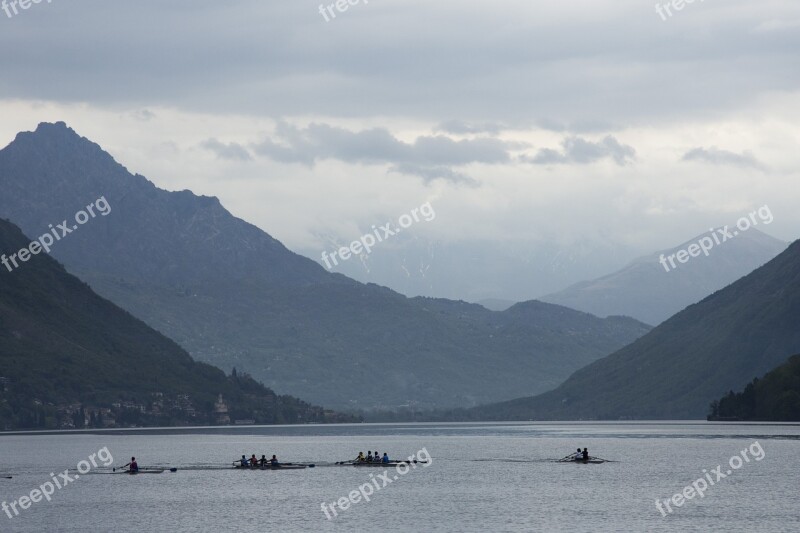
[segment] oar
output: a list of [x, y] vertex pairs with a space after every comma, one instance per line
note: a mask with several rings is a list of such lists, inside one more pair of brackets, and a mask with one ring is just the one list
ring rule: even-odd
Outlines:
[[119, 468], [121, 470], [129, 466], [131, 464], [129, 463], [120, 467], [116, 467], [112, 468], [112, 472], [116, 472], [117, 468]]

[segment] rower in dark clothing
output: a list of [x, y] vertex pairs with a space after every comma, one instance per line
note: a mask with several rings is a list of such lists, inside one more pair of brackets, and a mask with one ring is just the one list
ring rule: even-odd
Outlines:
[[266, 458], [265, 455], [262, 455], [261, 459], [259, 461], [259, 466], [263, 468], [269, 462]]
[[586, 448], [584, 448], [582, 454], [582, 459], [583, 461], [587, 461], [589, 460], [589, 456], [588, 449]]
[[129, 464], [129, 472], [138, 472], [139, 470], [138, 464], [136, 461], [135, 457], [131, 457], [131, 461]]

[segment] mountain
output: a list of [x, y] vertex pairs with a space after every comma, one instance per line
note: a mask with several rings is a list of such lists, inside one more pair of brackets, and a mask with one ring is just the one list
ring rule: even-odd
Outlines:
[[682, 311], [630, 345], [577, 371], [556, 389], [541, 395], [478, 408], [470, 416], [481, 418], [522, 419], [686, 419], [705, 418], [709, 403], [729, 390], [743, 388], [754, 376], [761, 375], [785, 361], [788, 355], [800, 351], [800, 240], [776, 258], [747, 276]]
[[512, 301], [507, 300], [495, 299], [487, 299], [476, 302], [487, 309], [494, 311], [498, 311], [502, 312], [508, 309], [516, 303]]
[[[428, 227], [438, 223], [421, 221], [370, 252], [331, 266], [332, 271], [362, 282], [384, 285], [405, 295], [461, 299], [479, 304], [484, 300], [496, 299], [514, 302], [537, 299], [542, 295], [567, 287], [581, 280], [593, 278], [621, 267], [625, 264], [621, 259], [641, 254], [641, 250], [616, 242], [601, 233], [566, 242], [533, 232], [526, 238], [499, 241], [465, 235], [459, 241], [449, 242], [427, 236]], [[297, 251], [323, 265], [321, 250], [333, 250], [350, 244], [346, 236], [317, 235], [318, 245], [314, 248], [304, 248]], [[360, 224], [363, 233], [367, 233], [373, 221]], [[385, 221], [393, 220], [387, 215]]]
[[498, 314], [474, 304], [427, 298], [407, 298], [388, 289], [330, 273], [312, 261], [290, 251], [263, 231], [229, 214], [215, 198], [199, 197], [188, 191], [166, 192], [139, 175], [132, 175], [99, 147], [62, 124], [41, 124], [35, 132], [22, 133], [0, 153], [0, 215], [8, 217], [30, 235], [39, 235], [66, 219], [69, 224], [86, 207], [101, 198], [111, 211], [92, 218], [54, 244], [52, 254], [93, 289], [187, 349], [195, 358], [227, 370], [236, 366], [280, 393], [291, 393], [330, 407], [388, 407], [411, 404], [426, 406], [470, 406], [552, 389], [575, 370], [627, 344], [647, 332], [649, 327], [629, 318], [599, 318], [551, 304], [528, 302]]
[[800, 421], [800, 355], [795, 355], [782, 365], [766, 374], [762, 379], [756, 378], [739, 393], [730, 392], [718, 401], [712, 403], [709, 419], [714, 420], [736, 419], [741, 420], [796, 422]]
[[[121, 424], [150, 425], [198, 425], [223, 422], [219, 417], [250, 419], [258, 423], [323, 422], [345, 420], [291, 397], [278, 396], [247, 376], [226, 376], [222, 371], [207, 364], [196, 362], [179, 346], [118, 307], [97, 295], [84, 283], [68, 273], [55, 260], [42, 252], [18, 263], [17, 268], [0, 267], [0, 424], [5, 429], [80, 427], [86, 425], [112, 426]], [[0, 251], [3, 261], [20, 250], [31, 242], [18, 228], [7, 221], [0, 220]], [[214, 411], [220, 393], [228, 413]]]
[[666, 269], [660, 262], [661, 257], [668, 257], [691, 246], [708, 235], [702, 235], [670, 250], [664, 250], [635, 260], [621, 270], [594, 280], [575, 284], [562, 291], [542, 297], [541, 300], [588, 312], [602, 317], [614, 315], [630, 316], [649, 324], [657, 325], [678, 312], [753, 271], [773, 258], [786, 249], [787, 243], [774, 238], [752, 227], [710, 250], [708, 257], [704, 254], [692, 258], [682, 265], [676, 261], [674, 270], [668, 262]]

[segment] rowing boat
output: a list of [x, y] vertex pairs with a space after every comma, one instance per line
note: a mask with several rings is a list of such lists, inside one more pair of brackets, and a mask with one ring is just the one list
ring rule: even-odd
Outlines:
[[[123, 470], [108, 472], [93, 472], [96, 474], [112, 474], [116, 475], [125, 474], [131, 475], [146, 474], [160, 474], [166, 471], [166, 469], [141, 469], [137, 471]], [[174, 473], [178, 469], [174, 468], [169, 470]]]
[[281, 464], [277, 465], [249, 466], [234, 465], [234, 469], [241, 470], [251, 470], [255, 471], [262, 470], [294, 470], [303, 469], [316, 466], [312, 464], [310, 465], [300, 464]]
[[564, 463], [588, 464], [602, 464], [608, 461], [603, 459], [594, 457], [590, 457], [590, 458], [586, 460], [582, 459], [563, 459], [555, 462]]
[[417, 464], [427, 464], [427, 461], [419, 461], [415, 460], [413, 461], [391, 461], [386, 463], [378, 462], [369, 462], [349, 461], [339, 462], [335, 464], [338, 466], [344, 466], [367, 467], [395, 467], [403, 464], [407, 465], [412, 463]]
[[[165, 468], [140, 468], [139, 470], [135, 471], [118, 469], [114, 468], [111, 472], [93, 472], [99, 474], [116, 474], [114, 475], [123, 474], [133, 475], [144, 474], [159, 474], [168, 470]], [[171, 472], [176, 472], [178, 469], [174, 467], [167, 469]]]

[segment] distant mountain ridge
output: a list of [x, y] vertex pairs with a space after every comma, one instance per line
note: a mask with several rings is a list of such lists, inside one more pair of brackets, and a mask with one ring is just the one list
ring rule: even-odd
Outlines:
[[578, 283], [562, 291], [541, 297], [542, 301], [556, 304], [591, 313], [601, 317], [616, 315], [630, 316], [648, 324], [657, 325], [685, 308], [746, 275], [769, 261], [785, 250], [788, 244], [764, 233], [755, 226], [710, 250], [710, 256], [693, 257], [685, 264], [675, 262], [677, 267], [668, 271], [658, 262], [661, 256], [669, 257], [680, 250], [685, 250], [699, 240], [700, 236], [672, 249], [658, 252], [635, 260], [621, 270], [594, 280]]
[[535, 303], [497, 314], [474, 304], [424, 298], [407, 298], [388, 289], [326, 272], [321, 266], [290, 251], [266, 233], [228, 213], [215, 198], [198, 197], [188, 191], [166, 192], [139, 175], [132, 175], [95, 144], [81, 137], [62, 123], [40, 125], [35, 132], [22, 133], [0, 153], [0, 215], [9, 217], [31, 235], [39, 234], [47, 224], [69, 216], [95, 198], [104, 195], [113, 209], [111, 215], [83, 227], [53, 249], [54, 256], [103, 295], [185, 347], [194, 357], [224, 369], [237, 368], [248, 372], [271, 388], [332, 407], [389, 407], [398, 405], [463, 406], [510, 398], [531, 391], [544, 391], [559, 385], [571, 372], [643, 335], [650, 327], [631, 319], [602, 319], [554, 305]]
[[709, 404], [727, 391], [744, 387], [756, 376], [763, 374], [784, 362], [789, 355], [800, 351], [800, 241], [796, 241], [776, 258], [747, 276], [682, 311], [628, 346], [577, 371], [556, 389], [538, 396], [523, 398], [474, 409], [468, 416], [475, 418], [502, 419], [705, 419]]
[[[459, 241], [444, 241], [427, 235], [429, 224], [417, 225], [357, 258], [342, 262], [332, 270], [364, 283], [374, 283], [386, 286], [405, 295], [444, 298], [480, 303], [484, 300], [524, 301], [538, 298], [557, 289], [565, 288], [579, 281], [596, 277], [624, 266], [622, 258], [638, 256], [642, 251], [607, 238], [602, 232], [564, 242], [531, 232], [530, 238], [507, 241], [464, 235]], [[321, 251], [349, 245], [350, 241], [340, 237], [316, 236], [320, 243], [316, 247], [295, 250], [319, 263]], [[439, 221], [430, 222], [431, 231]]]
[[499, 311], [501, 312], [506, 310], [513, 306], [516, 302], [508, 300], [496, 299], [486, 299], [476, 302], [480, 305], [490, 310], [495, 311]]
[[[227, 376], [220, 370], [209, 365], [195, 362], [183, 349], [126, 312], [98, 296], [49, 256], [42, 253], [31, 257], [12, 272], [0, 268], [0, 401], [0, 429], [83, 428], [87, 422], [94, 427], [134, 425], [201, 425], [233, 422], [237, 418], [263, 423], [332, 422], [353, 420], [286, 396], [279, 396], [246, 376]], [[32, 242], [15, 226], [0, 218], [0, 255], [15, 253]], [[214, 412], [220, 393], [226, 406], [224, 412]]]

